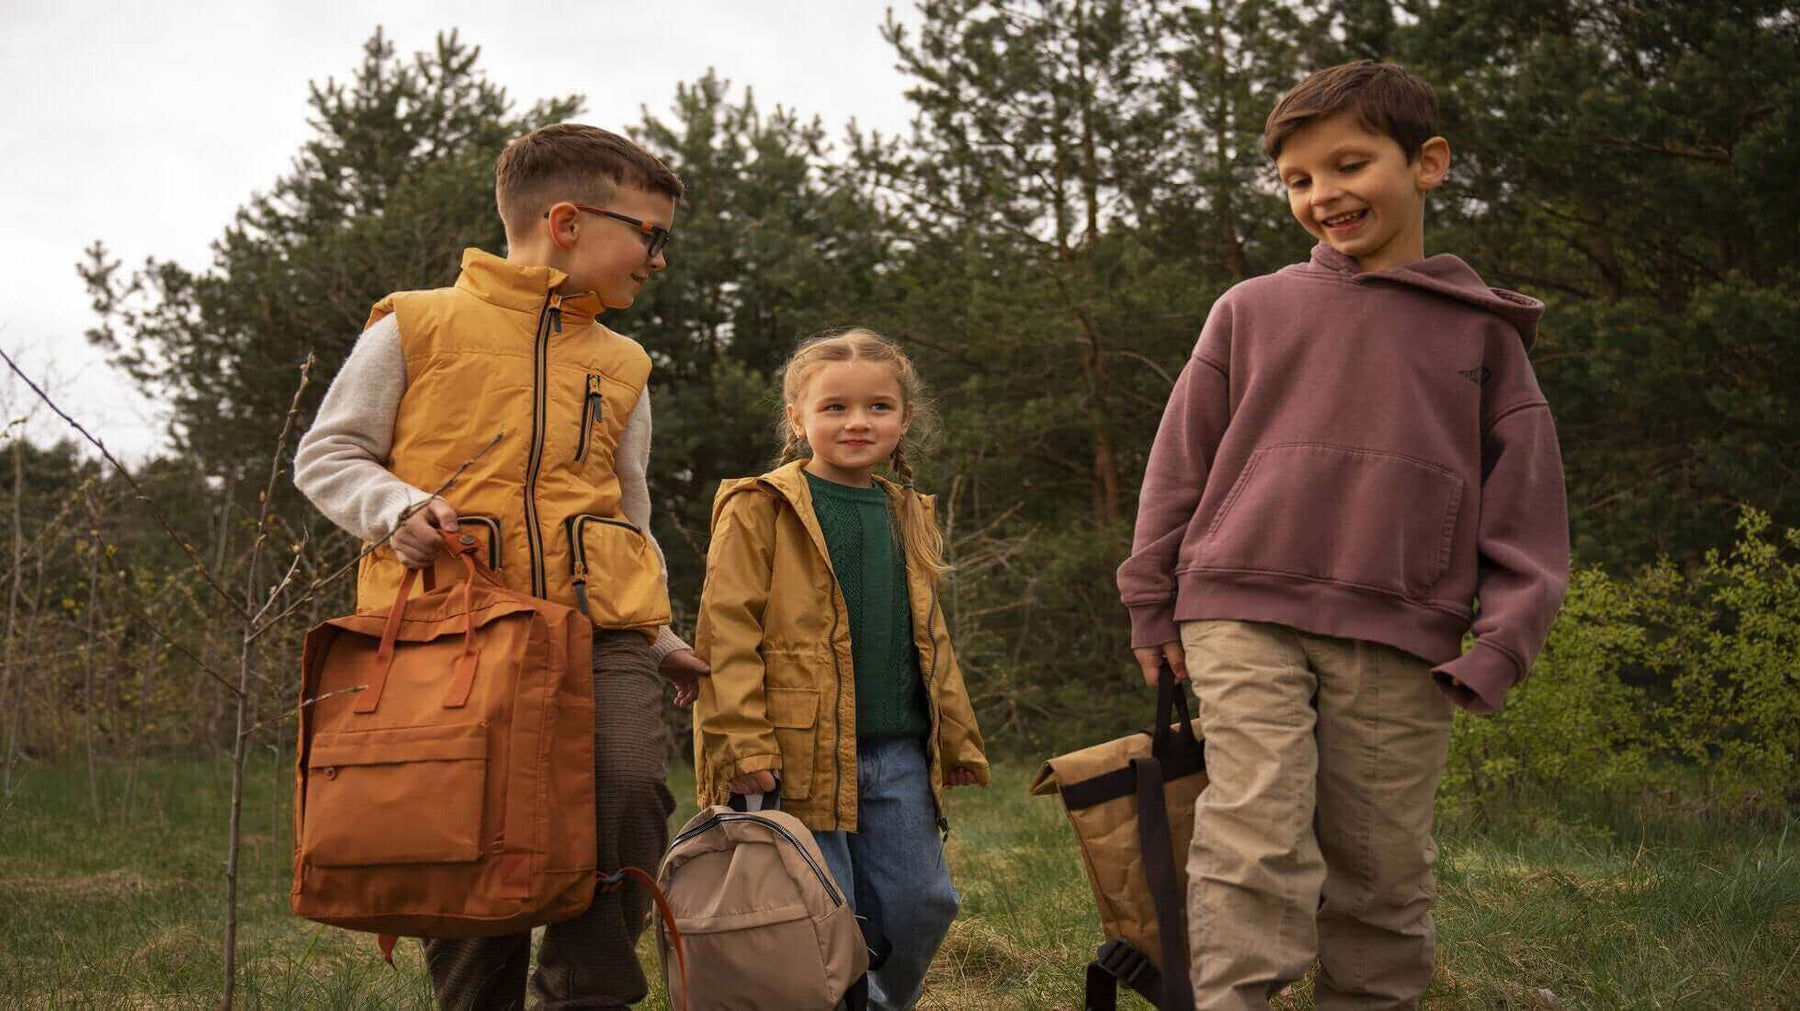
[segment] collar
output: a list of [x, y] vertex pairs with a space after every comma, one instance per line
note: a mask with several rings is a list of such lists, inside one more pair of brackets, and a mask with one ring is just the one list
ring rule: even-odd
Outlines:
[[541, 312], [547, 303], [559, 306], [565, 323], [580, 325], [592, 324], [603, 307], [595, 293], [563, 294], [555, 291], [569, 279], [566, 273], [548, 266], [516, 264], [474, 246], [464, 250], [456, 287], [494, 305], [534, 314]]

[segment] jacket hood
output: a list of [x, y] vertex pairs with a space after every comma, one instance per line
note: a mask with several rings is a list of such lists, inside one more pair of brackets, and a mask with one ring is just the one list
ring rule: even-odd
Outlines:
[[1516, 292], [1486, 285], [1476, 271], [1460, 258], [1451, 254], [1439, 254], [1401, 266], [1378, 271], [1364, 271], [1355, 260], [1324, 243], [1319, 243], [1312, 250], [1311, 261], [1314, 266], [1346, 276], [1357, 283], [1400, 285], [1424, 290], [1486, 310], [1502, 318], [1514, 327], [1527, 350], [1535, 343], [1538, 322], [1545, 308], [1541, 301]]
[[[804, 515], [810, 512], [811, 491], [807, 484], [804, 468], [806, 460], [802, 459], [790, 462], [756, 477], [726, 479], [722, 481], [716, 494], [712, 518], [716, 522], [724, 503], [733, 496], [760, 486], [776, 492]], [[882, 487], [891, 498], [898, 499], [904, 491], [902, 487], [878, 475], [873, 475], [875, 486]], [[919, 498], [929, 512], [935, 504], [935, 496], [920, 493]]]

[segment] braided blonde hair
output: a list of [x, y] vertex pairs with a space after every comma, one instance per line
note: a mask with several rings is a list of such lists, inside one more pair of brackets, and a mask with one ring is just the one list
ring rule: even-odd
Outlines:
[[811, 382], [826, 365], [857, 361], [879, 363], [891, 368], [901, 390], [903, 409], [911, 419], [909, 428], [889, 458], [890, 469], [903, 494], [892, 507], [908, 564], [926, 573], [934, 581], [951, 568], [944, 560], [943, 535], [929, 515], [916, 488], [909, 453], [923, 452], [930, 444], [936, 428], [936, 413], [914, 364], [899, 347], [868, 328], [852, 327], [817, 335], [803, 342], [781, 369], [781, 402], [776, 411], [776, 438], [780, 449], [775, 466], [811, 457], [811, 448], [796, 430], [787, 413], [791, 404], [797, 411]]

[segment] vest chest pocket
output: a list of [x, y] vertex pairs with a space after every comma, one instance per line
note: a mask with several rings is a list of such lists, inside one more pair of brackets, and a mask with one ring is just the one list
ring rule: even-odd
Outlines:
[[636, 526], [626, 520], [580, 513], [565, 520], [571, 559], [571, 580], [578, 607], [600, 628], [630, 628], [666, 624], [669, 617], [661, 563], [649, 540]]
[[602, 376], [590, 372], [586, 378], [585, 390], [580, 418], [576, 451], [574, 459], [579, 463], [586, 460], [595, 437], [595, 428], [604, 422], [604, 399], [602, 389]]

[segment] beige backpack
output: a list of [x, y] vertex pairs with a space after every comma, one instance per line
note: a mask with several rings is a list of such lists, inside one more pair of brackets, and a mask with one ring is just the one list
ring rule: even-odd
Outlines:
[[1162, 1011], [1193, 1008], [1194, 1000], [1189, 979], [1186, 913], [1186, 855], [1193, 830], [1195, 803], [1207, 783], [1202, 746], [1187, 705], [1185, 692], [1165, 663], [1160, 680], [1154, 728], [1047, 760], [1030, 787], [1033, 795], [1059, 794], [1076, 835], [1106, 938], [1087, 970], [1085, 1007], [1091, 1011], [1113, 1011], [1119, 982], [1126, 984]]
[[[657, 874], [687, 956], [687, 979], [667, 978], [671, 1007], [683, 1000], [694, 1011], [764, 1011], [770, 1009], [825, 1011], [843, 1003], [854, 1009], [864, 1006], [870, 952], [846, 894], [835, 881], [811, 833], [796, 817], [778, 810], [747, 811], [717, 804], [701, 810], [675, 835]], [[671, 963], [669, 933], [658, 927], [665, 971]]]

